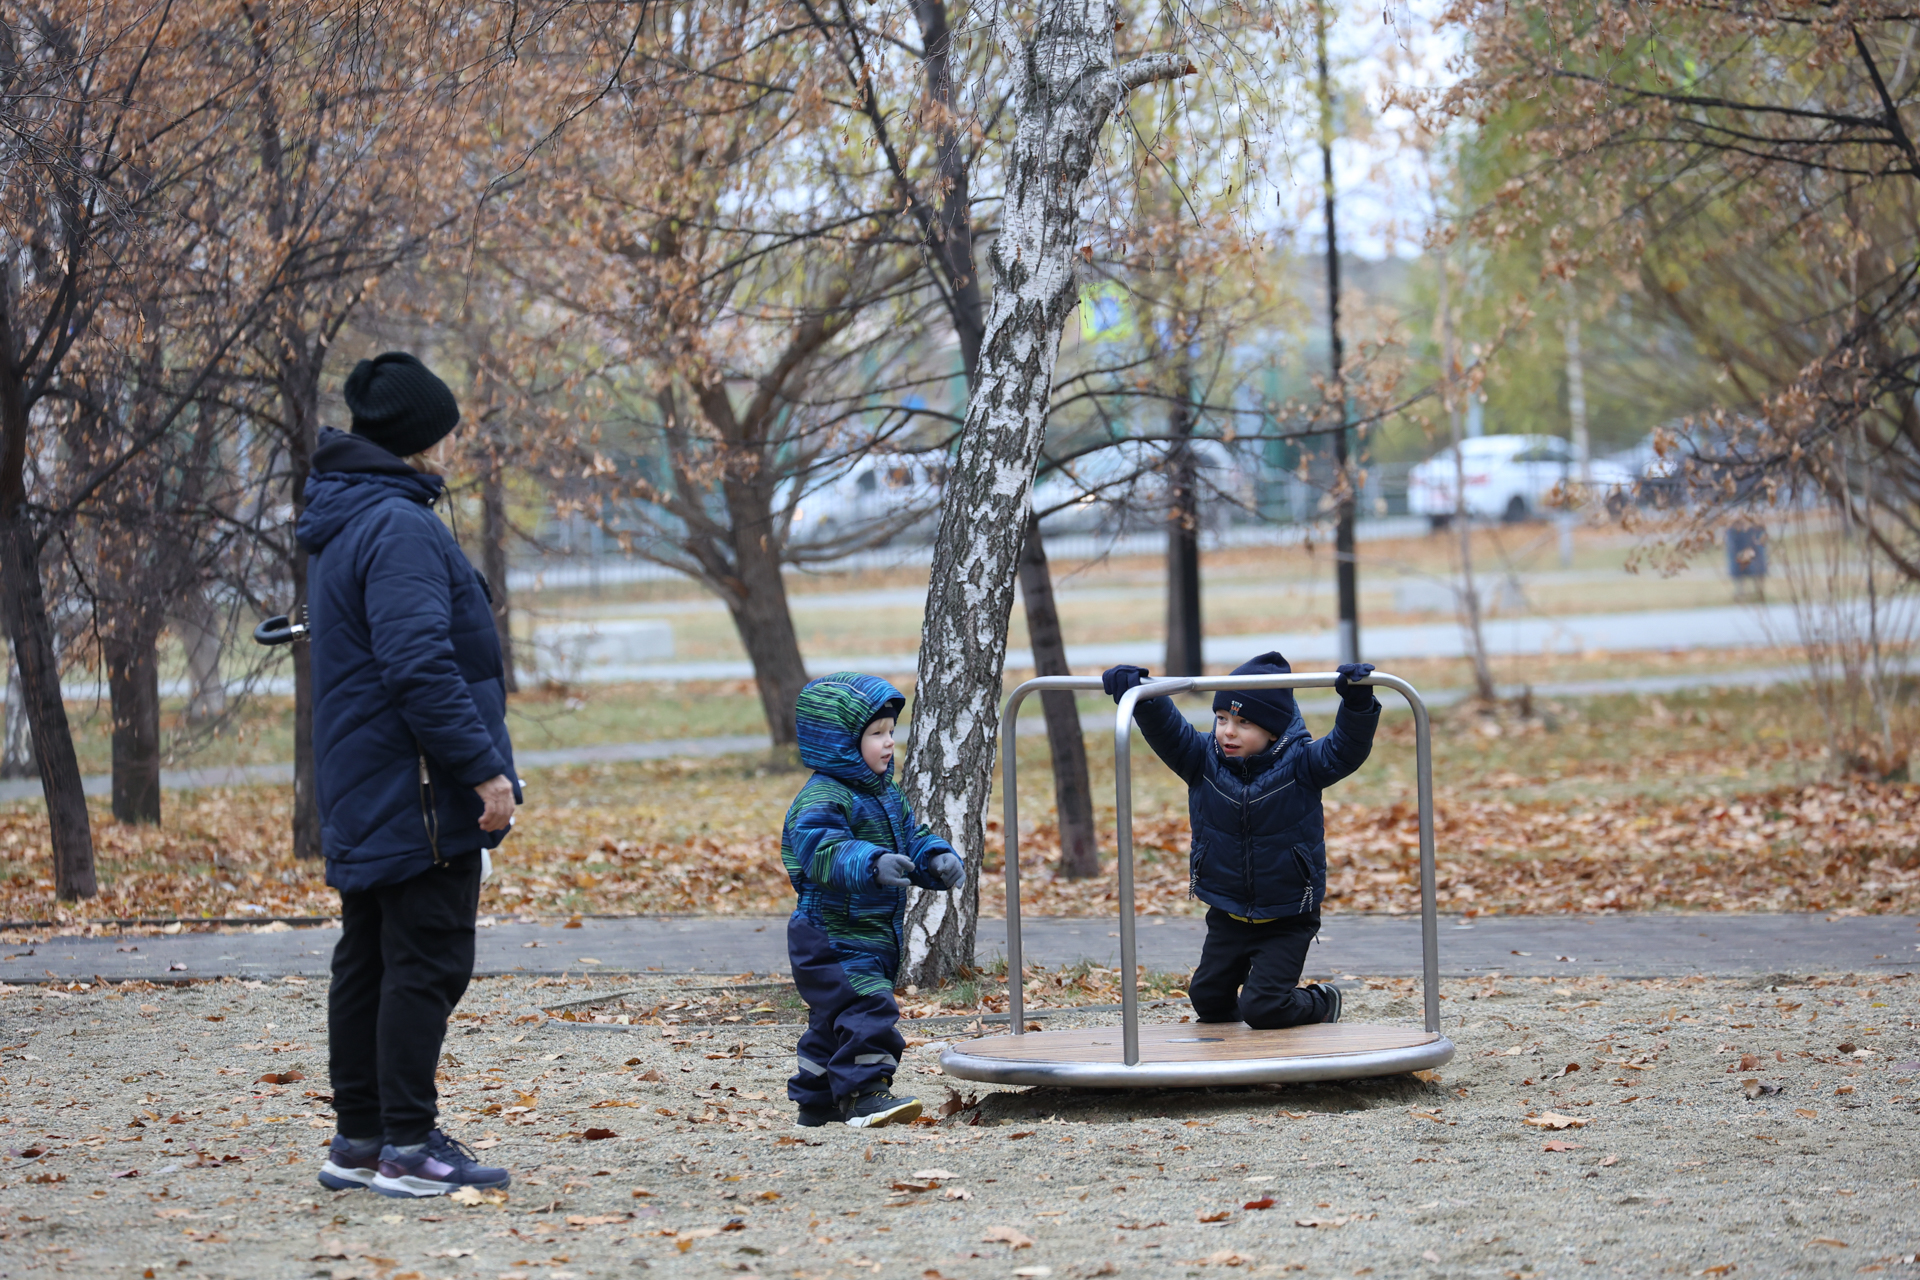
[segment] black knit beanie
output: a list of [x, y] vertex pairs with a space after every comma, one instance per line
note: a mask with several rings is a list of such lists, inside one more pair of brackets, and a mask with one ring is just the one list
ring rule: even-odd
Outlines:
[[450, 389], [412, 354], [390, 351], [371, 360], [361, 360], [344, 381], [343, 396], [352, 417], [352, 433], [366, 438], [402, 458], [426, 451], [451, 432], [461, 420], [457, 403]]
[[[1215, 692], [1213, 711], [1234, 714], [1260, 727], [1277, 738], [1285, 734], [1292, 726], [1299, 713], [1292, 689], [1258, 689]], [[1236, 676], [1286, 674], [1292, 673], [1290, 665], [1280, 653], [1271, 651], [1242, 664], [1231, 673]]]

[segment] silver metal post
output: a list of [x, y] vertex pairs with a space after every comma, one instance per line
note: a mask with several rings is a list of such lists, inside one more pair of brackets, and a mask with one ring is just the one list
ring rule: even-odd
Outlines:
[[1124, 1063], [1130, 1067], [1139, 1063], [1138, 1007], [1131, 793], [1131, 736], [1134, 707], [1141, 699], [1184, 692], [1196, 684], [1191, 678], [1150, 680], [1125, 692], [1118, 703], [1115, 726], [1117, 873]]
[[1422, 698], [1409, 683], [1397, 677], [1377, 673], [1364, 683], [1393, 688], [1405, 697], [1414, 715], [1416, 730], [1416, 761], [1421, 887], [1421, 908], [1423, 939], [1423, 988], [1426, 1030], [1435, 1033], [1440, 1031], [1436, 851], [1429, 712]]
[[1024, 1001], [1024, 973], [1019, 891], [1016, 735], [1018, 711], [1030, 692], [1049, 690], [1091, 690], [1103, 687], [1099, 677], [1054, 676], [1033, 678], [1019, 685], [1008, 699], [1002, 718], [1000, 742], [1003, 779], [1005, 909], [1007, 922], [1008, 1006], [1012, 1034], [1025, 1034]]
[[1023, 683], [1010, 698], [1003, 713], [1000, 744], [1003, 767], [1003, 823], [1005, 902], [1007, 933], [1008, 1007], [1013, 1035], [1024, 1035], [1025, 1025], [1023, 1002], [1024, 975], [1021, 931], [1018, 862], [1018, 808], [1016, 746], [1017, 715], [1029, 686]]

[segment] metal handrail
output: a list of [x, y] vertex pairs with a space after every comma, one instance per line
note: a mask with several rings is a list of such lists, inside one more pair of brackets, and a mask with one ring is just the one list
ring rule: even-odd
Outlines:
[[[1129, 1067], [1139, 1063], [1131, 795], [1131, 735], [1134, 706], [1142, 699], [1182, 693], [1261, 689], [1333, 688], [1339, 674], [1328, 672], [1265, 676], [1188, 677], [1152, 679], [1125, 692], [1116, 707], [1115, 744], [1117, 865], [1124, 1061]], [[1014, 1035], [1024, 1035], [1024, 977], [1019, 896], [1017, 764], [1014, 746], [1018, 709], [1031, 692], [1101, 690], [1099, 677], [1047, 676], [1029, 680], [1016, 687], [1004, 708], [1001, 725], [1010, 1024]], [[1414, 687], [1403, 679], [1377, 671], [1357, 683], [1394, 689], [1407, 699], [1415, 718], [1423, 944], [1423, 987], [1426, 1031], [1439, 1033], [1439, 990], [1435, 856], [1430, 720], [1426, 705]]]

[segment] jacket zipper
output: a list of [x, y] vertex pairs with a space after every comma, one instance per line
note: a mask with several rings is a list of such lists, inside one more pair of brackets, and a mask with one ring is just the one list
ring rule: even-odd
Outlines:
[[[1251, 915], [1256, 908], [1257, 899], [1250, 843], [1250, 826], [1246, 795], [1251, 783], [1243, 773], [1241, 792], [1237, 800], [1240, 816], [1239, 844], [1242, 852], [1243, 888], [1246, 908]], [[1290, 741], [1290, 736], [1283, 736], [1274, 749], [1275, 764], [1284, 753]]]

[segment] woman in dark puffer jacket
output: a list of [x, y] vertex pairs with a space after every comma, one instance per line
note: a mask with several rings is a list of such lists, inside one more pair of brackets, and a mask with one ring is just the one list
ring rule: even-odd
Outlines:
[[330, 1069], [338, 1129], [319, 1179], [333, 1190], [364, 1186], [395, 1198], [439, 1195], [463, 1186], [505, 1187], [507, 1170], [480, 1166], [465, 1147], [438, 1129], [435, 1075], [448, 1017], [471, 979], [484, 851], [502, 842], [520, 796], [506, 725], [502, 656], [486, 586], [430, 506], [445, 491], [442, 477], [425, 472], [425, 455], [456, 427], [460, 415], [450, 390], [411, 355], [391, 353], [358, 364], [344, 385], [354, 432], [321, 431], [297, 534], [311, 558], [308, 577], [317, 793], [328, 882], [340, 891], [343, 934], [334, 951], [329, 999]]

